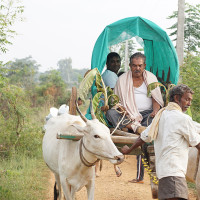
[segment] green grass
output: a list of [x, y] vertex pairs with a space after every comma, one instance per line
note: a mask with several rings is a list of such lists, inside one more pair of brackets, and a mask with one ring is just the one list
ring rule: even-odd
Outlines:
[[3, 200], [41, 200], [45, 199], [46, 188], [48, 180], [48, 177], [46, 173], [47, 169], [45, 164], [44, 163], [42, 158], [38, 158], [36, 159], [17, 155], [12, 158], [12, 160], [1, 160], [0, 171], [0, 199]]

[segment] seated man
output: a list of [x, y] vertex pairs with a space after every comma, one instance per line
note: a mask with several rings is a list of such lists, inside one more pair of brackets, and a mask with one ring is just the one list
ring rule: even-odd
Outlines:
[[[130, 69], [129, 71], [121, 75], [118, 80], [114, 89], [114, 93], [119, 96], [120, 101], [118, 105], [111, 109], [107, 111], [106, 116], [109, 122], [115, 127], [116, 127], [118, 123], [121, 119], [123, 114], [121, 111], [124, 110], [127, 114], [119, 125], [120, 130], [125, 127], [134, 132], [141, 132], [141, 126], [147, 126], [149, 122], [150, 124], [152, 119], [164, 104], [161, 93], [159, 88], [154, 89], [151, 93], [152, 97], [147, 97], [147, 86], [151, 83], [158, 81], [155, 75], [150, 72], [145, 70], [146, 64], [146, 58], [144, 54], [138, 52], [134, 54], [130, 57], [130, 64], [129, 62]], [[144, 170], [141, 159], [141, 154], [137, 158], [137, 178], [130, 182], [139, 182], [143, 180]]]
[[118, 79], [118, 78], [117, 74], [120, 68], [121, 64], [121, 59], [118, 53], [114, 52], [112, 52], [107, 55], [107, 59], [106, 64], [107, 68], [103, 74], [102, 75], [103, 80], [106, 86], [108, 86], [112, 89], [114, 89], [115, 86]]
[[[106, 64], [107, 68], [103, 74], [102, 75], [103, 80], [105, 84], [105, 86], [109, 86], [113, 90], [118, 79], [118, 75], [117, 74], [120, 68], [121, 64], [121, 59], [118, 53], [114, 52], [110, 52], [107, 56]], [[115, 165], [114, 167], [116, 174], [118, 177], [121, 176], [122, 173], [119, 167]], [[97, 163], [95, 168], [96, 174], [97, 177], [98, 175], [97, 171], [98, 169], [98, 165]]]

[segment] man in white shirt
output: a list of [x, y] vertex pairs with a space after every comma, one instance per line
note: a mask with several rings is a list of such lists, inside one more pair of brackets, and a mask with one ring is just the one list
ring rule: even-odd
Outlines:
[[103, 74], [102, 75], [103, 80], [106, 86], [108, 86], [113, 89], [115, 86], [118, 79], [118, 78], [117, 74], [120, 68], [121, 64], [121, 59], [118, 53], [114, 52], [112, 52], [107, 55], [107, 59], [106, 64], [107, 68]]
[[170, 91], [170, 102], [167, 107], [160, 110], [155, 117], [152, 123], [146, 130], [142, 132], [140, 136], [137, 140], [131, 147], [125, 146], [122, 149], [122, 153], [127, 154], [145, 142], [149, 142], [154, 140], [154, 144], [156, 161], [156, 170], [157, 176], [159, 180], [158, 193], [158, 197], [160, 200], [169, 199], [177, 200], [180, 199], [188, 199], [187, 185], [185, 177], [186, 172], [187, 168], [189, 146], [194, 146], [200, 151], [200, 131], [199, 124], [193, 121], [190, 116], [184, 114], [191, 104], [193, 91], [189, 87], [185, 85], [181, 84], [172, 88]]

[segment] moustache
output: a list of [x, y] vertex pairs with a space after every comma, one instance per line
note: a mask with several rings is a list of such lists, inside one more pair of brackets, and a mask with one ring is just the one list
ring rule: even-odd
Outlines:
[[138, 70], [133, 71], [136, 73], [140, 73], [142, 71]]

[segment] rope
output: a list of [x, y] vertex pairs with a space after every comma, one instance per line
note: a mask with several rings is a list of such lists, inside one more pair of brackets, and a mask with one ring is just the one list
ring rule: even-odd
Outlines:
[[[83, 142], [82, 140], [82, 145], [85, 149], [86, 150], [90, 153], [94, 155], [99, 156], [103, 158], [113, 160], [117, 160], [117, 158], [114, 158], [103, 156], [93, 152], [86, 148], [86, 147]], [[98, 160], [100, 160], [99, 158]], [[96, 160], [96, 162], [97, 162], [97, 161]]]
[[126, 114], [126, 112], [124, 112], [123, 116], [115, 128], [112, 132], [111, 135], [113, 135], [116, 130], [117, 129], [124, 118]]
[[[123, 120], [126, 114], [126, 110], [121, 106], [120, 105], [116, 108], [114, 108], [116, 111], [117, 112], [120, 114], [123, 114], [122, 118], [120, 120], [120, 116], [118, 119], [118, 122], [116, 127], [115, 128], [112, 132], [111, 135], [113, 135], [115, 131], [116, 131], [120, 124], [123, 124], [121, 125], [125, 126], [131, 122], [132, 122], [132, 121], [129, 116], [129, 115], [126, 116], [128, 119], [126, 124], [124, 119], [124, 122]], [[120, 108], [121, 110], [121, 111], [117, 109]]]
[[79, 152], [80, 158], [82, 162], [85, 166], [90, 167], [94, 166], [100, 159], [98, 159], [94, 162], [92, 163], [88, 162], [84, 156], [83, 157], [82, 149], [83, 143], [83, 139], [81, 139], [80, 143]]
[[151, 117], [150, 114], [149, 114], [147, 118], [147, 128], [149, 125], [149, 118]]

